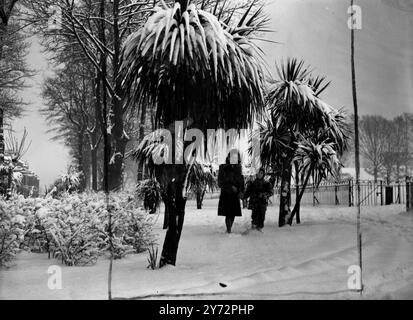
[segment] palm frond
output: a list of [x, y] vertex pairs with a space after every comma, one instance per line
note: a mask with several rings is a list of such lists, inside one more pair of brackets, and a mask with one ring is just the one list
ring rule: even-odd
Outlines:
[[211, 166], [197, 162], [191, 168], [189, 175], [189, 190], [195, 192], [209, 189], [211, 192], [215, 191], [218, 187], [217, 178], [213, 171]]
[[[250, 138], [250, 145], [252, 145], [252, 141], [260, 141], [261, 144], [260, 149], [261, 162], [264, 168], [269, 171], [273, 171], [278, 167], [280, 170], [283, 157], [294, 150], [293, 145], [294, 138], [289, 129], [280, 122], [273, 118], [266, 117], [258, 126], [258, 129], [253, 132]], [[250, 155], [252, 152], [252, 146], [249, 149]]]
[[270, 85], [268, 94], [266, 99], [266, 103], [273, 117], [284, 123], [295, 131], [304, 134], [310, 132], [316, 132], [321, 128], [327, 128], [342, 146], [345, 147], [346, 131], [344, 124], [346, 117], [342, 110], [337, 110], [332, 107], [319, 98], [319, 95], [329, 86], [330, 82], [326, 82], [326, 78], [321, 76], [313, 77], [311, 67], [304, 67], [304, 61], [299, 61], [296, 59], [288, 59], [286, 63], [282, 63], [277, 69], [279, 79], [273, 81]]
[[322, 140], [322, 136], [317, 138], [321, 139], [317, 141], [306, 139], [302, 135], [300, 141], [297, 143], [298, 147], [293, 161], [298, 161], [300, 172], [304, 173], [311, 174], [313, 178], [313, 182], [317, 187], [323, 179], [327, 179], [328, 175], [335, 176], [338, 167], [341, 165], [337, 156], [337, 152], [335, 150], [335, 144], [326, 140]]

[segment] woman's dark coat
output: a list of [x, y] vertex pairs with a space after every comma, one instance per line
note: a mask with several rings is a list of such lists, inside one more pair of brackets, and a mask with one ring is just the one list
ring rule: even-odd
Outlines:
[[[218, 179], [218, 185], [221, 189], [218, 207], [218, 216], [224, 216], [229, 217], [242, 216], [240, 201], [240, 197], [244, 190], [244, 179], [242, 175], [242, 170], [241, 165], [224, 164], [220, 166], [219, 170]], [[235, 192], [232, 187], [236, 188]]]

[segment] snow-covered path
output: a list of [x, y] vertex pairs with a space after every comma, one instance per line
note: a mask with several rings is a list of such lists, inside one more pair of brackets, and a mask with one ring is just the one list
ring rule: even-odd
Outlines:
[[[245, 232], [249, 227], [250, 211], [244, 210], [244, 216], [236, 220], [232, 236], [225, 234], [223, 218], [216, 215], [216, 200], [205, 200], [204, 210], [196, 210], [193, 202], [188, 203], [187, 216], [178, 255], [178, 265], [153, 271], [146, 269], [148, 254], [132, 255], [114, 263], [113, 295], [120, 298], [205, 299], [359, 299], [360, 295], [347, 289], [348, 267], [357, 264], [355, 214], [355, 208], [335, 207], [306, 207], [302, 209], [302, 224], [279, 229], [276, 225], [277, 217], [276, 208], [269, 208], [264, 233], [255, 231]], [[400, 214], [404, 209], [402, 205], [384, 207], [362, 207], [363, 227], [363, 242], [365, 298], [393, 299], [404, 298], [413, 299], [413, 214]], [[54, 291], [47, 289], [47, 267], [58, 262], [49, 259], [44, 255], [22, 253], [18, 258], [14, 266], [6, 270], [0, 270], [0, 299], [106, 299], [108, 261], [102, 258], [95, 267], [63, 267], [63, 289]], [[159, 235], [159, 245], [163, 242], [164, 232], [161, 228], [163, 216], [161, 214], [155, 224], [155, 230]]]

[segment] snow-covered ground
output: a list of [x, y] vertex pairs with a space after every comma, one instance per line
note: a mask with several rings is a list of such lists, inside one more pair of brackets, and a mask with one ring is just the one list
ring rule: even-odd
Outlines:
[[[361, 299], [360, 295], [347, 288], [349, 266], [357, 264], [356, 239], [356, 209], [343, 207], [302, 207], [302, 224], [283, 228], [277, 228], [277, 208], [269, 207], [264, 233], [253, 231], [246, 233], [250, 223], [250, 211], [244, 210], [243, 218], [237, 218], [232, 235], [225, 234], [223, 218], [216, 215], [217, 200], [205, 200], [204, 210], [196, 210], [195, 203], [188, 202], [186, 219], [178, 255], [178, 265], [153, 271], [146, 268], [148, 254], [131, 255], [114, 263], [113, 276], [113, 295], [118, 298], [181, 299]], [[363, 281], [365, 286], [364, 299], [413, 299], [413, 214], [403, 213], [405, 206], [396, 205], [384, 207], [362, 207], [363, 249]], [[46, 255], [21, 253], [11, 268], [0, 270], [0, 299], [106, 299], [108, 260], [103, 258], [93, 267], [62, 267], [63, 288], [59, 290], [48, 290], [48, 266], [60, 263], [55, 260], [48, 260]], [[161, 227], [163, 219], [162, 213], [154, 223], [154, 230], [159, 236], [159, 245], [163, 243], [164, 232]]]

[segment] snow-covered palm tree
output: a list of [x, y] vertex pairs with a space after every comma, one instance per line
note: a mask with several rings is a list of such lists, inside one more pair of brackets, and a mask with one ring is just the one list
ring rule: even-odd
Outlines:
[[195, 163], [192, 167], [188, 179], [188, 189], [196, 196], [197, 209], [202, 209], [203, 200], [205, 195], [208, 189], [211, 193], [217, 189], [218, 189], [217, 177], [212, 170], [212, 166], [202, 163]]
[[[303, 62], [296, 59], [289, 59], [277, 67], [278, 79], [271, 82], [266, 100], [266, 104], [269, 110], [270, 118], [262, 128], [262, 163], [280, 168], [278, 174], [281, 181], [279, 217], [279, 226], [284, 226], [287, 222], [286, 217], [291, 214], [290, 207], [291, 181], [294, 159], [300, 137], [304, 137], [311, 140], [312, 137], [317, 137], [320, 131], [324, 131], [327, 143], [332, 142], [339, 154], [347, 147], [347, 130], [346, 117], [342, 110], [336, 110], [320, 99], [320, 94], [328, 87], [329, 83], [325, 83], [325, 77], [313, 77], [310, 67], [305, 67]], [[296, 171], [297, 176], [299, 167], [297, 162]]]
[[310, 177], [312, 177], [312, 182], [317, 188], [323, 180], [327, 179], [329, 175], [335, 177], [341, 164], [338, 157], [337, 147], [335, 143], [332, 141], [322, 133], [314, 137], [308, 138], [301, 137], [297, 144], [297, 148], [293, 162], [298, 164], [298, 170], [303, 177], [302, 185], [291, 214], [286, 217], [286, 221], [291, 225], [294, 217], [298, 212], [300, 203], [304, 193]]
[[[263, 110], [263, 87], [264, 75], [259, 50], [253, 40], [257, 31], [262, 31], [267, 21], [260, 9], [252, 13], [251, 6], [236, 24], [232, 23], [235, 15], [221, 22], [218, 18], [221, 14], [214, 14], [197, 8], [190, 0], [176, 0], [171, 7], [163, 3], [154, 9], [154, 13], [140, 30], [129, 37], [124, 45], [122, 69], [123, 79], [122, 86], [131, 103], [140, 105], [149, 104], [155, 109], [155, 123], [157, 128], [166, 128], [178, 120], [191, 119], [189, 127], [200, 129], [204, 132], [209, 128], [239, 129], [248, 127], [253, 121], [254, 117]], [[188, 176], [189, 165], [155, 165], [155, 176], [167, 193], [166, 205], [169, 209], [169, 222], [160, 262], [161, 266], [175, 263], [184, 217], [186, 200], [182, 195]], [[175, 148], [170, 152], [175, 160]]]

